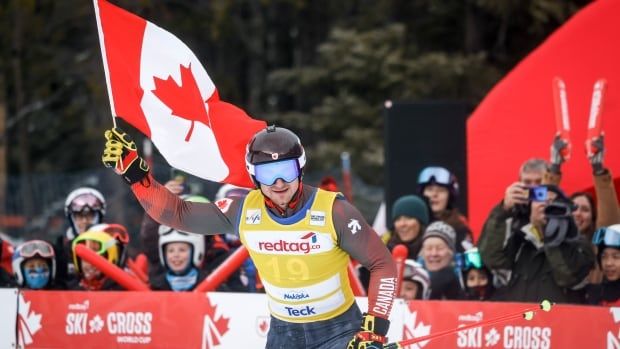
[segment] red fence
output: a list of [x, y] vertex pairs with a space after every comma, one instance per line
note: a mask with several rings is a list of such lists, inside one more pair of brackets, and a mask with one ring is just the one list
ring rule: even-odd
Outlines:
[[[269, 317], [265, 295], [232, 293], [113, 292], [23, 291], [18, 295], [18, 347], [27, 348], [220, 348], [263, 348], [269, 326]], [[474, 328], [408, 347], [416, 348], [620, 348], [620, 308], [557, 305], [549, 313], [538, 312], [533, 320], [518, 319], [495, 325]], [[391, 315], [390, 341], [419, 337], [517, 312], [531, 305], [519, 303], [468, 302], [450, 301], [415, 301], [407, 303], [398, 300]], [[357, 298], [362, 310], [366, 310], [366, 298]]]

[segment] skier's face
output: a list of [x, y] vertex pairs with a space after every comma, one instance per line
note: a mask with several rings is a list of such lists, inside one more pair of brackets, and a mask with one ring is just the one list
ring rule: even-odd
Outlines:
[[601, 265], [603, 273], [607, 280], [611, 281], [615, 281], [620, 280], [620, 249], [611, 247], [606, 247], [603, 251], [601, 257]]
[[427, 270], [433, 272], [441, 269], [450, 265], [453, 255], [452, 251], [443, 239], [436, 237], [429, 237], [424, 240], [421, 252]]
[[395, 231], [400, 239], [404, 242], [408, 242], [413, 240], [418, 237], [420, 232], [421, 228], [419, 221], [415, 218], [410, 217], [406, 216], [399, 216], [394, 222]]
[[185, 271], [190, 261], [191, 249], [190, 243], [182, 242], [174, 242], [166, 244], [165, 250], [165, 256], [167, 264], [171, 271], [175, 273], [180, 273]]
[[286, 182], [280, 178], [272, 185], [266, 185], [261, 183], [260, 186], [261, 192], [272, 201], [281, 208], [285, 210], [292, 199], [294, 195], [297, 191], [299, 187], [299, 179], [295, 179], [290, 182]]
[[428, 198], [431, 208], [432, 212], [436, 214], [445, 211], [447, 207], [449, 198], [449, 191], [446, 187], [435, 184], [428, 184], [424, 189], [423, 195]]

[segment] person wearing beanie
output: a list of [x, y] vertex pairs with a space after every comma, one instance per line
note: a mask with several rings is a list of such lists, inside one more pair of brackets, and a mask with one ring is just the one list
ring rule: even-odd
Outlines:
[[456, 249], [456, 233], [450, 225], [441, 221], [437, 221], [430, 224], [426, 229], [422, 238], [422, 247], [420, 253], [421, 258], [427, 271], [429, 272], [431, 280], [431, 294], [430, 299], [460, 299], [464, 296], [460, 280], [455, 270], [453, 261]]
[[420, 251], [422, 243], [422, 234], [429, 221], [429, 211], [425, 202], [419, 197], [415, 195], [406, 195], [397, 199], [392, 206], [392, 222], [394, 227], [394, 231], [387, 243], [388, 248], [391, 252], [395, 245], [402, 244], [408, 248], [408, 259], [415, 259]]
[[[385, 234], [389, 236], [385, 241], [388, 249], [391, 252], [395, 246], [401, 244], [407, 247], [408, 251], [407, 259], [416, 259], [422, 246], [422, 234], [429, 221], [429, 210], [427, 205], [421, 197], [414, 195], [406, 195], [398, 198], [392, 206], [391, 215], [391, 221], [394, 229]], [[370, 276], [369, 271], [361, 266], [358, 272], [361, 283], [367, 290], [370, 280]]]

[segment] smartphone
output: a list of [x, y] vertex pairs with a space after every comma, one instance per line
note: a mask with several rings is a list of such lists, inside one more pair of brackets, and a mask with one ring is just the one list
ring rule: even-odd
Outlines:
[[547, 201], [548, 197], [548, 188], [545, 186], [537, 186], [528, 189], [529, 193], [528, 196], [530, 201], [539, 202], [543, 202]]

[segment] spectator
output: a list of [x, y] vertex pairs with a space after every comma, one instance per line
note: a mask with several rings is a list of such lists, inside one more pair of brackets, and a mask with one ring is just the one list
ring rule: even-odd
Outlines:
[[576, 192], [569, 197], [575, 206], [575, 210], [573, 212], [573, 217], [577, 226], [579, 233], [583, 235], [588, 241], [592, 240], [596, 225], [597, 212], [594, 200], [591, 195], [585, 192]]
[[422, 239], [422, 248], [420, 252], [420, 256], [424, 263], [424, 267], [430, 273], [431, 289], [430, 299], [458, 299], [462, 298], [463, 294], [462, 286], [454, 266], [455, 244], [455, 240], [456, 234], [453, 228], [449, 224], [439, 221], [430, 224], [426, 229]]
[[422, 233], [429, 222], [429, 216], [428, 207], [424, 201], [419, 197], [415, 195], [407, 195], [399, 198], [394, 202], [391, 212], [394, 229], [394, 233], [389, 238], [387, 245], [390, 252], [396, 245], [401, 244], [405, 245], [408, 249], [408, 259], [416, 259], [422, 246]]
[[[494, 208], [485, 222], [479, 242], [479, 248], [483, 261], [493, 272], [500, 271], [505, 275], [507, 285], [496, 290], [494, 299], [513, 301], [538, 302], [542, 299], [548, 299], [561, 303], [583, 303], [583, 289], [588, 273], [594, 262], [594, 256], [590, 243], [579, 237], [572, 215], [572, 203], [556, 186], [547, 186], [530, 202], [526, 186], [518, 187], [511, 185], [506, 192], [507, 197], [511, 195], [511, 190], [517, 188], [510, 208], [506, 209], [507, 198]], [[523, 209], [515, 209], [522, 201], [529, 202]], [[510, 225], [506, 226], [508, 217]]]
[[[620, 222], [620, 207], [614, 186], [613, 179], [610, 172], [604, 165], [603, 161], [605, 152], [603, 135], [587, 141], [587, 146], [590, 150], [588, 154], [588, 159], [591, 165], [596, 196], [596, 206], [589, 194], [576, 193], [572, 195], [573, 201], [577, 206], [577, 210], [573, 214], [578, 225], [580, 233], [584, 234], [588, 241], [592, 241], [592, 234], [597, 228], [604, 227]], [[563, 154], [563, 150], [569, 145], [557, 134], [551, 146], [551, 165], [546, 175], [545, 182], [559, 186], [561, 179], [561, 166], [567, 160]], [[589, 275], [589, 283], [600, 283], [603, 277], [600, 267], [596, 263]]]
[[57, 279], [63, 283], [72, 283], [75, 276], [74, 266], [72, 263], [73, 258], [72, 253], [72, 242], [76, 237], [84, 232], [92, 225], [102, 223], [106, 210], [106, 201], [102, 194], [96, 189], [87, 187], [81, 187], [70, 192], [66, 199], [64, 208], [69, 227], [63, 236], [59, 236], [56, 240], [54, 246], [56, 256], [57, 274]]
[[620, 306], [620, 224], [616, 224], [611, 226], [601, 228], [594, 234], [593, 243], [598, 249], [597, 259], [602, 268], [603, 275], [604, 275], [602, 283], [589, 285], [587, 291], [587, 299], [589, 304], [597, 304], [607, 306]]
[[156, 275], [150, 279], [151, 289], [156, 290], [191, 291], [208, 275], [201, 268], [204, 261], [205, 251], [205, 241], [203, 236], [196, 234], [180, 232], [162, 224], [159, 228], [159, 240], [158, 238], [160, 264], [165, 268], [165, 273], [161, 273]]
[[52, 245], [45, 241], [41, 240], [29, 240], [18, 246], [13, 254], [12, 263], [16, 282], [19, 287], [36, 290], [42, 290], [57, 289], [61, 288], [55, 283], [56, 267], [55, 253]]
[[[161, 257], [161, 246], [158, 245], [160, 225], [145, 213], [140, 233], [144, 248], [144, 252], [149, 262], [148, 273], [152, 284], [154, 281], [156, 289], [162, 289], [164, 283], [162, 281], [167, 273], [165, 266], [162, 262]], [[202, 250], [202, 259], [199, 268], [207, 275], [229, 257], [230, 253], [230, 248], [220, 235], [200, 235], [200, 238], [204, 240]], [[239, 272], [235, 272], [219, 290], [223, 291], [227, 290], [240, 292], [248, 290], [242, 283]], [[181, 195], [182, 199], [189, 202], [208, 203], [208, 199], [199, 195]], [[180, 192], [174, 181], [169, 181], [165, 187], [173, 193]]]
[[493, 276], [491, 272], [487, 267], [483, 265], [478, 248], [473, 248], [459, 255], [459, 257], [462, 261], [460, 262], [465, 292], [465, 298], [469, 300], [474, 300], [481, 301], [489, 299], [493, 295], [494, 289], [493, 280]]
[[405, 262], [405, 267], [400, 293], [400, 297], [407, 301], [410, 300], [426, 300], [430, 298], [430, 277], [428, 273], [421, 264], [412, 259], [407, 259]]
[[107, 233], [101, 230], [91, 229], [82, 233], [73, 240], [72, 245], [73, 261], [76, 273], [78, 277], [69, 284], [69, 288], [75, 290], [99, 291], [108, 290], [122, 290], [123, 288], [108, 277], [93, 265], [86, 261], [81, 259], [75, 252], [76, 245], [82, 244], [107, 260], [110, 264], [118, 265], [119, 255], [117, 244], [114, 238]]
[[442, 167], [427, 167], [420, 172], [418, 179], [418, 187], [419, 193], [427, 199], [432, 216], [431, 221], [440, 220], [452, 226], [456, 233], [456, 251], [461, 252], [473, 246], [473, 240], [471, 230], [468, 226], [464, 217], [455, 206], [459, 191], [458, 181], [454, 175], [446, 169]]

